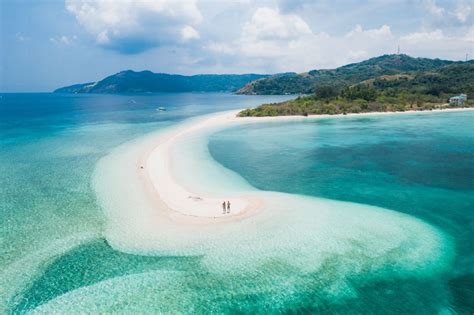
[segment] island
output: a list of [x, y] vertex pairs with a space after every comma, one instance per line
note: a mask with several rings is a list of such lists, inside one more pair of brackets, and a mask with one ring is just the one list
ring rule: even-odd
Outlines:
[[91, 82], [76, 84], [56, 89], [53, 93], [67, 93], [82, 94], [86, 93], [107, 94], [144, 93], [155, 93], [166, 92], [170, 93], [191, 92], [234, 92], [249, 82], [270, 76], [265, 74], [201, 74], [188, 76], [184, 75], [161, 73], [156, 73], [149, 71], [140, 71], [126, 70], [109, 76], [96, 82]]
[[474, 61], [456, 62], [418, 58], [414, 58], [404, 55], [387, 55], [333, 70], [315, 71], [305, 74], [262, 79], [250, 83], [238, 92], [242, 93], [259, 94], [263, 90], [267, 89], [273, 93], [277, 90], [306, 92], [295, 99], [279, 103], [266, 104], [253, 108], [244, 110], [239, 113], [240, 117], [253, 116], [310, 115], [385, 112], [414, 111], [453, 108], [474, 107], [474, 101], [468, 97], [474, 94]]

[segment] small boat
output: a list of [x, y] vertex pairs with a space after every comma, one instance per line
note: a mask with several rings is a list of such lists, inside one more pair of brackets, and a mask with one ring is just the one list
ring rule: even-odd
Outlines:
[[159, 107], [155, 110], [160, 111], [166, 111], [166, 108], [164, 107]]

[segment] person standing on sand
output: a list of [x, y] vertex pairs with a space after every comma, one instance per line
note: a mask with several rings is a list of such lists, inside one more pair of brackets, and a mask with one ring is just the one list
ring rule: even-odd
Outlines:
[[223, 212], [224, 215], [226, 212], [226, 203], [225, 200], [222, 204]]
[[230, 213], [230, 205], [231, 207], [230, 201], [227, 201], [227, 213]]

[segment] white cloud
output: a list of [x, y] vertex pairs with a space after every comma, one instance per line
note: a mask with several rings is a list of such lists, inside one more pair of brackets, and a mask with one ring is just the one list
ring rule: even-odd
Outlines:
[[[463, 59], [464, 55], [473, 46], [474, 28], [453, 34], [442, 29], [422, 30], [400, 35], [392, 32], [392, 26], [383, 23], [378, 27], [365, 29], [361, 24], [355, 25], [352, 29], [343, 34], [336, 35], [313, 31], [302, 17], [294, 13], [286, 14], [276, 9], [265, 7], [256, 9], [242, 25], [240, 35], [234, 39], [209, 42], [205, 47], [215, 60], [221, 56], [219, 67], [231, 66], [238, 69], [249, 69], [261, 72], [281, 72], [290, 71], [303, 72], [313, 69], [332, 68], [349, 63], [356, 62], [375, 56], [395, 53], [399, 44], [402, 52], [414, 56], [454, 59]], [[438, 8], [437, 13], [447, 15], [443, 8]]]
[[302, 18], [294, 14], [283, 14], [275, 10], [267, 8], [258, 8], [249, 21], [244, 24], [239, 38], [231, 42], [213, 42], [206, 47], [217, 54], [227, 54], [242, 58], [242, 63], [258, 67], [263, 71], [281, 72], [288, 71], [306, 71], [317, 67], [322, 68], [334, 67], [347, 63], [361, 60], [371, 56], [395, 51], [392, 32], [388, 25], [383, 25], [379, 28], [364, 30], [360, 24], [343, 36], [331, 36], [323, 32], [314, 33]]
[[356, 25], [356, 26], [353, 30], [349, 31], [346, 35], [347, 38], [351, 38], [364, 37], [368, 39], [372, 38], [373, 39], [382, 38], [386, 36], [392, 36], [391, 30], [389, 26], [388, 25], [384, 25], [379, 28], [380, 29], [375, 29], [363, 30], [362, 26], [360, 25]]
[[363, 50], [349, 50], [348, 53], [348, 57], [351, 59], [355, 60], [359, 60], [365, 58], [369, 56], [367, 51]]
[[224, 43], [210, 42], [207, 46], [203, 47], [206, 48], [206, 49], [216, 53], [228, 54], [232, 54], [235, 52], [231, 45]]
[[256, 10], [249, 22], [245, 23], [241, 36], [247, 40], [292, 40], [300, 38], [302, 36], [312, 34], [312, 31], [306, 22], [298, 16], [293, 14], [281, 14], [278, 10], [266, 7], [261, 7]]
[[[468, 21], [471, 14], [474, 9], [473, 6], [474, 6], [471, 1], [471, 3], [463, 1], [459, 1], [453, 13], [456, 18], [457, 18], [459, 22], [464, 23]], [[472, 24], [472, 19], [471, 22]]]
[[199, 39], [200, 37], [199, 33], [192, 27], [187, 25], [182, 28], [181, 33], [182, 39], [186, 41], [186, 40], [195, 39]]
[[466, 34], [463, 39], [463, 40], [469, 42], [473, 42], [470, 44], [474, 45], [474, 26], [471, 26]]
[[126, 53], [133, 53], [140, 52], [152, 47], [169, 44], [174, 44], [199, 38], [199, 34], [194, 27], [203, 21], [195, 0], [123, 0], [119, 1], [111, 0], [66, 0], [66, 9], [74, 15], [79, 23], [91, 34], [95, 37], [96, 42], [100, 45]]
[[73, 35], [74, 36], [69, 36], [61, 35], [63, 36], [51, 37], [49, 40], [54, 43], [56, 44], [60, 44], [69, 45], [73, 43], [73, 42], [77, 40], [77, 36]]
[[101, 31], [96, 37], [96, 39], [97, 43], [105, 45], [109, 43], [110, 41], [110, 40], [107, 34], [107, 31]]
[[401, 40], [404, 41], [412, 43], [416, 43], [429, 41], [433, 41], [444, 40], [445, 36], [442, 30], [438, 29], [430, 32], [415, 32], [401, 37]]
[[243, 24], [242, 30], [239, 38], [231, 42], [210, 43], [207, 47], [210, 50], [218, 53], [233, 54], [238, 54], [246, 57], [255, 58], [277, 57], [285, 55], [299, 50], [303, 38], [313, 35], [312, 31], [304, 20], [299, 16], [292, 14], [281, 14], [278, 10], [266, 7], [261, 7], [256, 9], [249, 21]]
[[403, 49], [409, 53], [429, 57], [433, 57], [437, 58], [441, 57], [460, 60], [464, 59], [465, 54], [471, 52], [474, 42], [474, 27], [471, 27], [466, 33], [459, 36], [448, 35], [439, 29], [432, 31], [424, 31], [411, 33], [404, 36], [400, 37], [400, 43]]
[[444, 8], [437, 5], [435, 0], [425, 0], [424, 2], [423, 0], [423, 5], [426, 10], [433, 15], [440, 17], [444, 15], [445, 11], [445, 9]]
[[[159, 59], [163, 61], [160, 65], [175, 71], [182, 69], [186, 72], [211, 72], [215, 71], [234, 72], [273, 72], [294, 71], [301, 72], [317, 68], [331, 68], [383, 54], [395, 53], [399, 44], [402, 52], [418, 56], [460, 59], [472, 45], [473, 32], [467, 32], [472, 14], [472, 3], [461, 0], [449, 5], [445, 2], [430, 0], [417, 0], [418, 6], [409, 1], [400, 4], [400, 10], [415, 9], [420, 19], [405, 26], [403, 18], [391, 14], [374, 16], [384, 5], [375, 6], [376, 13], [348, 4], [343, 10], [352, 10], [350, 15], [341, 13], [337, 28], [327, 26], [335, 23], [326, 5], [308, 6], [314, 2], [304, 0], [304, 5], [284, 7], [281, 1], [271, 1], [259, 2], [251, 0], [232, 1], [232, 3], [195, 0], [95, 0], [65, 0], [67, 8], [93, 37], [98, 45], [126, 53], [135, 53], [158, 47], [148, 53], [165, 57], [147, 60], [152, 63]], [[375, 27], [369, 27], [364, 23], [368, 18]], [[170, 55], [164, 51], [173, 51]]]
[[20, 42], [24, 42], [30, 40], [30, 37], [24, 35], [20, 33], [17, 33], [15, 37], [16, 37], [16, 40]]

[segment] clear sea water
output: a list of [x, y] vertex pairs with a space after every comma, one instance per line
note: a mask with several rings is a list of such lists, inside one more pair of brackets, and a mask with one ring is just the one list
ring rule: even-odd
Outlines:
[[[395, 210], [419, 218], [443, 231], [453, 239], [456, 250], [454, 262], [450, 271], [443, 277], [439, 276], [431, 283], [412, 283], [408, 280], [387, 284], [369, 284], [377, 288], [377, 293], [361, 290], [363, 295], [368, 295], [365, 299], [378, 306], [377, 299], [391, 292], [393, 299], [381, 313], [400, 310], [417, 314], [423, 304], [435, 305], [440, 296], [447, 297], [449, 312], [472, 315], [474, 308], [474, 111], [444, 113], [422, 113], [384, 116], [358, 117], [347, 117], [300, 122], [250, 124], [217, 133], [211, 136], [209, 146], [212, 156], [224, 166], [238, 173], [257, 189], [276, 191], [361, 203]], [[400, 307], [399, 303], [408, 303], [407, 308]], [[352, 302], [355, 310], [360, 301]], [[427, 313], [439, 312], [433, 309]]]
[[[395, 266], [386, 266], [382, 269], [364, 269], [355, 276], [345, 278], [344, 287], [351, 287], [350, 293], [339, 294], [334, 283], [326, 279], [341, 271], [338, 260], [326, 261], [321, 273], [307, 273], [269, 257], [264, 266], [251, 274], [228, 272], [215, 273], [207, 269], [203, 255], [133, 255], [114, 250], [104, 237], [105, 219], [91, 182], [97, 162], [118, 146], [153, 131], [173, 126], [188, 118], [225, 110], [253, 106], [286, 98], [189, 93], [185, 94], [121, 95], [2, 94], [0, 101], [0, 278], [0, 313], [52, 312], [67, 313], [129, 312], [140, 313], [160, 312], [209, 313], [285, 313], [289, 312], [352, 313], [448, 313], [471, 314], [474, 309], [474, 165], [473, 112], [438, 113], [327, 119], [296, 123], [292, 122], [249, 124], [218, 131], [209, 136], [208, 149], [212, 157], [223, 166], [233, 171], [257, 189], [339, 200], [391, 209], [417, 218], [438, 230], [453, 244], [454, 258], [448, 250], [438, 254], [447, 258], [442, 271], [419, 274], [395, 272]], [[156, 112], [157, 106], [167, 106], [168, 112]], [[357, 238], [354, 242], [354, 256], [361, 256], [357, 248]], [[302, 253], [295, 244], [295, 257]], [[245, 252], [253, 253], [249, 242]], [[370, 236], [370, 229], [363, 232]]]

